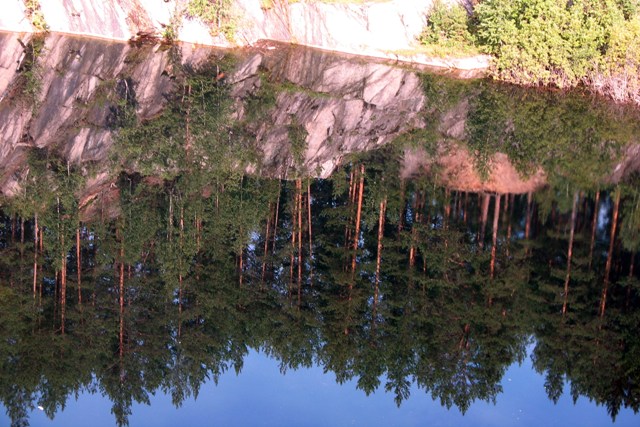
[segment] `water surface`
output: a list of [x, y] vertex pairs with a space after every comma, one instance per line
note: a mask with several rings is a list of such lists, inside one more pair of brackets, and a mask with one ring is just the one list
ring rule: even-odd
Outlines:
[[577, 93], [534, 92], [478, 80], [466, 81], [308, 49], [268, 46], [237, 52], [178, 46], [126, 45], [52, 35], [18, 44], [16, 35], [5, 34], [2, 43], [28, 54], [6, 84], [0, 106], [2, 211], [0, 233], [0, 355], [0, 399], [12, 424], [68, 425], [90, 416], [101, 425], [153, 425], [173, 419], [230, 424], [286, 425], [369, 424], [507, 425], [637, 423], [640, 364], [637, 258], [640, 224], [637, 166], [638, 112]]

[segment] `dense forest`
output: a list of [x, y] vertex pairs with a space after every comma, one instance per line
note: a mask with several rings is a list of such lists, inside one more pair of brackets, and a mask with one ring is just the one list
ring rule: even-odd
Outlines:
[[[201, 187], [198, 176], [182, 176], [163, 183], [138, 175], [122, 174], [115, 198], [97, 198], [93, 218], [79, 219], [77, 204], [60, 192], [32, 218], [6, 208], [0, 233], [2, 328], [0, 397], [15, 425], [26, 425], [28, 410], [40, 404], [51, 418], [76, 391], [93, 390], [110, 398], [118, 425], [126, 425], [132, 402], [145, 402], [156, 389], [172, 394], [175, 405], [196, 394], [202, 382], [229, 369], [242, 370], [242, 359], [252, 347], [279, 360], [284, 370], [317, 364], [335, 373], [338, 382], [354, 379], [366, 394], [383, 387], [395, 394], [398, 405], [408, 396], [411, 380], [447, 407], [454, 405], [464, 411], [477, 399], [493, 401], [500, 393], [502, 376], [510, 365], [523, 359], [526, 345], [534, 341], [533, 366], [545, 376], [548, 398], [558, 400], [567, 380], [574, 398], [585, 396], [605, 406], [613, 418], [622, 406], [638, 410], [638, 279], [636, 265], [639, 196], [635, 185], [620, 185], [592, 193], [474, 194], [437, 187], [429, 179], [399, 180], [392, 150], [360, 157], [329, 180], [298, 179], [287, 181], [241, 176]], [[119, 214], [110, 217], [115, 202]]]

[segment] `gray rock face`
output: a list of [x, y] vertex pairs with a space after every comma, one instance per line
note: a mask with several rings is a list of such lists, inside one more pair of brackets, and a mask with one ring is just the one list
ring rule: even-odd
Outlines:
[[[0, 46], [3, 46], [0, 50], [0, 102], [7, 94], [7, 90], [17, 71], [18, 66], [21, 59], [24, 55], [24, 51], [22, 47], [24, 37], [22, 35], [15, 33], [0, 33]], [[29, 36], [24, 40], [28, 40]]]
[[[271, 55], [261, 56], [262, 68], [266, 69], [273, 80], [296, 85], [278, 95], [276, 104], [266, 121], [258, 126], [257, 137], [258, 147], [263, 151], [263, 165], [267, 174], [283, 176], [294, 166], [292, 157], [289, 153], [288, 129], [293, 125], [301, 126], [307, 133], [301, 168], [304, 172], [323, 177], [329, 176], [344, 156], [350, 153], [369, 150], [389, 142], [410, 129], [424, 127], [420, 113], [426, 101], [416, 73], [377, 63], [363, 63], [346, 58], [306, 49], [283, 49]], [[248, 66], [241, 66], [242, 81], [254, 83], [248, 70], [257, 70], [257, 58], [253, 57], [247, 62]]]
[[32, 147], [55, 149], [72, 162], [97, 161], [104, 159], [113, 142], [109, 121], [113, 105], [108, 99], [113, 99], [118, 85], [131, 85], [128, 89], [130, 96], [135, 96], [136, 110], [141, 118], [151, 117], [163, 109], [165, 102], [164, 94], [174, 86], [169, 77], [163, 74], [168, 62], [168, 55], [164, 52], [154, 52], [154, 46], [148, 46], [138, 49], [125, 44], [55, 35], [51, 35], [46, 38], [42, 53], [35, 61], [35, 71], [38, 81], [38, 92], [33, 99], [26, 99], [23, 93], [23, 75], [15, 70], [15, 58], [22, 56], [23, 48], [14, 35], [4, 35], [2, 53], [0, 57], [0, 83], [5, 95], [0, 103], [0, 170], [12, 170], [17, 169], [10, 163], [21, 158], [20, 153]]
[[[328, 178], [349, 154], [375, 149], [409, 132], [429, 127], [428, 137], [442, 149], [437, 158], [424, 152], [407, 151], [403, 174], [407, 176], [438, 170], [444, 171], [441, 181], [452, 188], [501, 192], [530, 191], [532, 186], [545, 185], [545, 175], [536, 173], [530, 181], [521, 181], [506, 155], [498, 153], [492, 161], [502, 169], [484, 182], [473, 169], [473, 155], [456, 143], [465, 139], [469, 100], [463, 96], [440, 114], [430, 116], [433, 106], [426, 97], [421, 78], [416, 72], [373, 61], [365, 62], [355, 57], [266, 42], [254, 49], [231, 52], [185, 45], [169, 49], [150, 44], [140, 46], [57, 35], [48, 36], [33, 66], [38, 80], [38, 91], [28, 97], [24, 94], [25, 70], [15, 71], [28, 39], [19, 41], [17, 35], [1, 35], [4, 48], [0, 53], [0, 83], [5, 95], [0, 103], [0, 190], [5, 194], [15, 191], [20, 174], [26, 171], [26, 150], [38, 147], [55, 151], [70, 163], [92, 162], [98, 166], [100, 176], [110, 176], [106, 160], [110, 153], [120, 124], [118, 115], [125, 104], [142, 120], [152, 120], [166, 108], [168, 100], [182, 87], [174, 71], [183, 67], [197, 69], [210, 55], [235, 57], [235, 68], [212, 72], [210, 78], [228, 85], [233, 106], [232, 117], [243, 125], [242, 136], [261, 156], [249, 170], [271, 177], [290, 177], [301, 174]], [[262, 104], [262, 111], [251, 113], [251, 102]]]
[[[291, 2], [284, 0], [234, 0], [231, 12], [237, 32], [229, 39], [187, 12], [188, 0], [47, 0], [40, 2], [40, 9], [50, 30], [59, 32], [118, 40], [128, 40], [143, 35], [162, 37], [167, 28], [171, 28], [176, 38], [181, 41], [214, 46], [250, 46], [263, 39], [292, 43], [342, 52], [420, 63], [441, 67], [471, 70], [486, 69], [489, 65], [489, 57], [483, 56], [455, 60], [429, 57], [419, 54], [417, 38], [426, 24], [426, 15], [432, 4], [432, 0], [390, 0], [382, 2], [360, 3]], [[21, 0], [5, 0], [8, 4], [0, 19], [0, 30], [15, 31], [33, 31]]]
[[[255, 132], [255, 144], [263, 154], [262, 173], [284, 176], [293, 166], [323, 177], [330, 175], [346, 154], [370, 149], [389, 142], [405, 131], [425, 125], [420, 114], [425, 102], [419, 79], [415, 73], [379, 63], [367, 63], [318, 51], [280, 46], [245, 55], [228, 78], [237, 108], [236, 117], [242, 118], [244, 100], [258, 91], [261, 83], [260, 73], [267, 72], [271, 80], [282, 83], [273, 108], [261, 114], [262, 120], [251, 124]], [[55, 35], [47, 36], [41, 56], [34, 60], [38, 71], [40, 87], [33, 105], [29, 105], [16, 87], [22, 77], [12, 68], [23, 49], [15, 36], [7, 34], [5, 45], [14, 49], [4, 49], [0, 57], [0, 74], [7, 96], [0, 104], [0, 168], [15, 170], [10, 164], [28, 147], [55, 149], [71, 162], [100, 161], [106, 157], [114, 140], [111, 121], [114, 108], [113, 98], [134, 97], [136, 113], [140, 119], [152, 118], [164, 110], [167, 94], [175, 90], [170, 70], [171, 55], [168, 50], [149, 45], [138, 48], [125, 44]], [[293, 125], [305, 131], [301, 164], [293, 165], [290, 130]], [[213, 51], [185, 46], [177, 56], [188, 66], [196, 64]]]

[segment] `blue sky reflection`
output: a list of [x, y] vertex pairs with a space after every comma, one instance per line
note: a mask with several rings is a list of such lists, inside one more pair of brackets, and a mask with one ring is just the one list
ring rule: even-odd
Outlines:
[[[133, 406], [130, 427], [191, 425], [222, 426], [240, 425], [263, 426], [426, 426], [434, 427], [457, 426], [597, 426], [614, 425], [620, 427], [637, 427], [640, 417], [627, 409], [622, 409], [615, 422], [612, 422], [605, 409], [581, 397], [574, 406], [566, 385], [565, 392], [556, 405], [546, 397], [543, 377], [535, 373], [528, 357], [521, 366], [514, 365], [506, 373], [502, 382], [504, 391], [497, 397], [497, 403], [475, 402], [464, 416], [455, 407], [448, 411], [423, 391], [413, 385], [410, 397], [397, 409], [392, 394], [384, 392], [383, 383], [377, 392], [368, 397], [357, 388], [354, 380], [341, 385], [336, 384], [334, 373], [324, 373], [321, 367], [288, 371], [285, 375], [280, 374], [278, 362], [256, 351], [252, 351], [245, 357], [243, 371], [238, 376], [232, 371], [222, 375], [217, 386], [211, 381], [204, 384], [197, 399], [187, 399], [179, 409], [172, 405], [170, 396], [159, 393], [151, 397], [151, 405], [137, 404]], [[30, 422], [33, 427], [46, 426], [85, 427], [89, 421], [92, 426], [114, 426], [115, 422], [109, 400], [97, 394], [82, 393], [77, 400], [70, 400], [64, 411], [60, 411], [52, 421], [37, 409], [31, 413]], [[9, 425], [10, 421], [3, 410], [0, 420], [0, 425]]]

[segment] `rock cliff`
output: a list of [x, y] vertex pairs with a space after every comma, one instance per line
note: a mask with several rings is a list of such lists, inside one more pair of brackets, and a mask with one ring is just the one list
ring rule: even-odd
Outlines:
[[[273, 43], [261, 43], [251, 49], [233, 52], [184, 44], [168, 49], [162, 45], [121, 43], [53, 34], [41, 39], [1, 33], [0, 42], [5, 47], [0, 53], [0, 88], [3, 94], [0, 104], [0, 177], [3, 193], [11, 194], [25, 169], [25, 153], [34, 148], [54, 150], [70, 163], [106, 165], [123, 105], [132, 105], [139, 120], [151, 120], [163, 110], [171, 94], [177, 90], [174, 68], [195, 69], [208, 57], [236, 56], [234, 69], [222, 70], [228, 75], [224, 80], [234, 104], [233, 113], [235, 120], [243, 123], [252, 139], [249, 143], [260, 152], [260, 160], [251, 169], [264, 175], [285, 176], [294, 167], [291, 130], [295, 125], [303, 131], [301, 164], [295, 166], [315, 176], [328, 177], [349, 153], [368, 151], [389, 143], [407, 132], [423, 128], [438, 117], [429, 117], [425, 109], [426, 98], [419, 74], [413, 71], [355, 57]], [[515, 172], [508, 176], [509, 182], [493, 185], [501, 176], [491, 177], [482, 184], [470, 165], [465, 184], [452, 171], [460, 170], [453, 163], [463, 161], [470, 163], [469, 155], [447, 159], [448, 172], [441, 176], [442, 182], [461, 189], [467, 188], [475, 178], [476, 187], [496, 191], [508, 191], [511, 185], [519, 184], [518, 191], [543, 184], [540, 178], [521, 181]], [[258, 120], [245, 121], [247, 102], [261, 96], [268, 85], [275, 100], [263, 106]], [[431, 156], [412, 153], [405, 168], [412, 175], [431, 168], [436, 160]], [[455, 129], [464, 128], [464, 107], [461, 114], [440, 124], [442, 135], [455, 135]], [[41, 45], [28, 70], [26, 65], [15, 66], [37, 43]], [[111, 179], [107, 170], [98, 170], [103, 180]], [[34, 92], [26, 92], [26, 84], [36, 85]], [[509, 164], [505, 157], [500, 162]]]
[[[252, 45], [262, 39], [291, 43], [350, 53], [466, 70], [482, 70], [488, 66], [488, 57], [482, 56], [463, 59], [430, 58], [415, 52], [416, 38], [424, 27], [427, 13], [431, 5], [431, 0], [394, 0], [370, 2], [326, 3], [321, 1], [293, 2], [285, 0], [234, 0], [231, 7], [232, 33], [225, 36], [211, 31], [211, 25], [188, 13], [188, 0], [47, 0], [40, 2], [40, 11], [50, 31], [104, 38], [123, 41], [143, 36], [164, 37], [169, 34], [177, 40], [200, 44], [219, 46], [241, 46]], [[23, 32], [33, 31], [22, 0], [7, 0], [6, 8], [0, 20], [0, 30]]]

